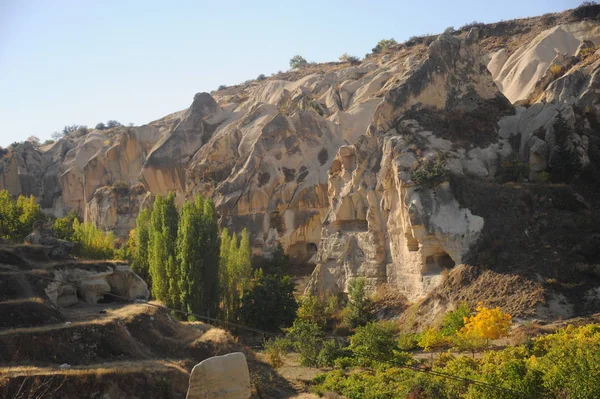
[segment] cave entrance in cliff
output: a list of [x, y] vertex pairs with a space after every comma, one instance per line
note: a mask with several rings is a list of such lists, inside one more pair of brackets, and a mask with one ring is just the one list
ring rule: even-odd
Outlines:
[[317, 245], [314, 243], [310, 242], [306, 244], [306, 250], [307, 254], [311, 256], [317, 253], [318, 249]]
[[425, 263], [423, 271], [423, 275], [430, 274], [439, 274], [445, 269], [450, 269], [454, 267], [455, 263], [450, 256], [446, 253], [441, 253], [443, 254], [438, 254], [427, 257]]
[[122, 301], [118, 299], [118, 298], [114, 296], [109, 294], [105, 294], [98, 299], [97, 303], [100, 304], [104, 304], [120, 302]]

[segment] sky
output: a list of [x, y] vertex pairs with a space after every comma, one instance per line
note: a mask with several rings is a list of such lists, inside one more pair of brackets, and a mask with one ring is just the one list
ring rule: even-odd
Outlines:
[[468, 22], [478, 21], [487, 23], [560, 11], [576, 7], [582, 0], [509, 0], [497, 1], [433, 0], [423, 1], [361, 0], [242, 1], [228, 0], [195, 1], [69, 0], [0, 0], [0, 147], [33, 135], [43, 140], [66, 125], [81, 124], [91, 126], [113, 119], [125, 124], [144, 124], [190, 106], [195, 93], [215, 90], [220, 85], [233, 85], [258, 76], [289, 69], [289, 59], [297, 53], [314, 62], [336, 61], [343, 52], [362, 57], [382, 38], [395, 38], [399, 43], [414, 35], [440, 32], [450, 25], [457, 28]]

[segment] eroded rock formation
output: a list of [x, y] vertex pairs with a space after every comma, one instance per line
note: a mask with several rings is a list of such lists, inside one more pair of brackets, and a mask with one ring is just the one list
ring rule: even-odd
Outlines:
[[[487, 251], [481, 244], [502, 242], [502, 237], [493, 237], [492, 214], [473, 209], [457, 181], [467, 180], [474, 188], [490, 183], [492, 188], [511, 179], [505, 177], [511, 165], [526, 165], [525, 184], [544, 184], [560, 162], [566, 163], [573, 177], [568, 186], [583, 202], [591, 220], [597, 215], [597, 166], [600, 161], [599, 53], [600, 27], [596, 21], [574, 19], [569, 12], [490, 25], [436, 36], [429, 45], [406, 43], [370, 57], [357, 66], [340, 63], [318, 65], [223, 90], [197, 94], [189, 108], [146, 125], [72, 134], [49, 147], [37, 149], [25, 142], [0, 159], [0, 188], [37, 196], [45, 209], [59, 217], [74, 208], [87, 220], [123, 236], [132, 228], [138, 211], [151, 203], [153, 196], [175, 190], [179, 202], [198, 193], [213, 197], [221, 216], [220, 225], [238, 231], [248, 227], [256, 254], [268, 255], [279, 241], [297, 259], [317, 263], [308, 290], [328, 292], [345, 291], [350, 278], [366, 277], [372, 290], [386, 282], [413, 301], [442, 288], [457, 265], [487, 266], [478, 256]], [[551, 278], [552, 269], [576, 267], [566, 254], [549, 270], [535, 263], [525, 278], [534, 285]], [[572, 236], [584, 241], [596, 230], [578, 225]], [[545, 214], [531, 211], [525, 238]], [[501, 191], [508, 202], [521, 204], [518, 191]], [[465, 287], [471, 275], [462, 272]], [[508, 265], [519, 256], [506, 256]], [[565, 254], [573, 248], [560, 249], [557, 253]], [[518, 249], [506, 247], [507, 255]], [[585, 258], [586, 266], [597, 261]], [[551, 192], [540, 198], [553, 198]]]

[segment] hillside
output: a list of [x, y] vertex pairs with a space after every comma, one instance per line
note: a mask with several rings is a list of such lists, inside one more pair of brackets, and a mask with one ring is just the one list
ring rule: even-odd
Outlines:
[[476, 23], [438, 35], [416, 38], [372, 54], [356, 65], [344, 62], [312, 65], [210, 93], [197, 93], [189, 108], [142, 126], [116, 127], [105, 130], [77, 130], [54, 144], [37, 148], [26, 142], [9, 149], [0, 161], [0, 188], [15, 194], [36, 195], [45, 211], [59, 217], [74, 209], [87, 220], [124, 238], [134, 226], [138, 211], [150, 205], [154, 197], [174, 190], [180, 203], [198, 193], [212, 197], [221, 216], [220, 225], [234, 231], [249, 228], [254, 253], [268, 257], [279, 242], [298, 263], [315, 264], [307, 290], [320, 293], [346, 292], [349, 279], [366, 276], [371, 292], [386, 284], [415, 306], [410, 314], [402, 316], [412, 323], [431, 323], [461, 300], [499, 305], [517, 317], [556, 319], [591, 313], [600, 308], [600, 172], [599, 75], [600, 67], [600, 5], [559, 13], [486, 25]]

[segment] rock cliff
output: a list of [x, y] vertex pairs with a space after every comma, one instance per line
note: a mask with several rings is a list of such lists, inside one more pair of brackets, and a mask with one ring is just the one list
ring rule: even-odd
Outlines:
[[[511, 311], [564, 316], [600, 305], [597, 242], [600, 145], [599, 103], [600, 25], [596, 20], [582, 20], [568, 12], [474, 27], [407, 42], [370, 56], [356, 66], [345, 63], [320, 64], [213, 92], [197, 94], [189, 108], [145, 125], [73, 134], [48, 147], [35, 148], [27, 142], [14, 147], [0, 161], [0, 188], [38, 196], [43, 208], [59, 217], [74, 208], [87, 220], [123, 236], [133, 227], [138, 210], [150, 204], [154, 195], [175, 191], [179, 202], [197, 193], [213, 197], [221, 216], [220, 225], [238, 231], [247, 226], [256, 254], [268, 255], [279, 241], [295, 259], [316, 263], [308, 288], [317, 292], [344, 292], [351, 277], [366, 277], [373, 292], [384, 282], [413, 301], [424, 300], [424, 309], [434, 310], [462, 299], [477, 301], [476, 286], [492, 303], [501, 287], [514, 286], [504, 294], [518, 302]], [[570, 237], [562, 241], [555, 240], [560, 231]]]

